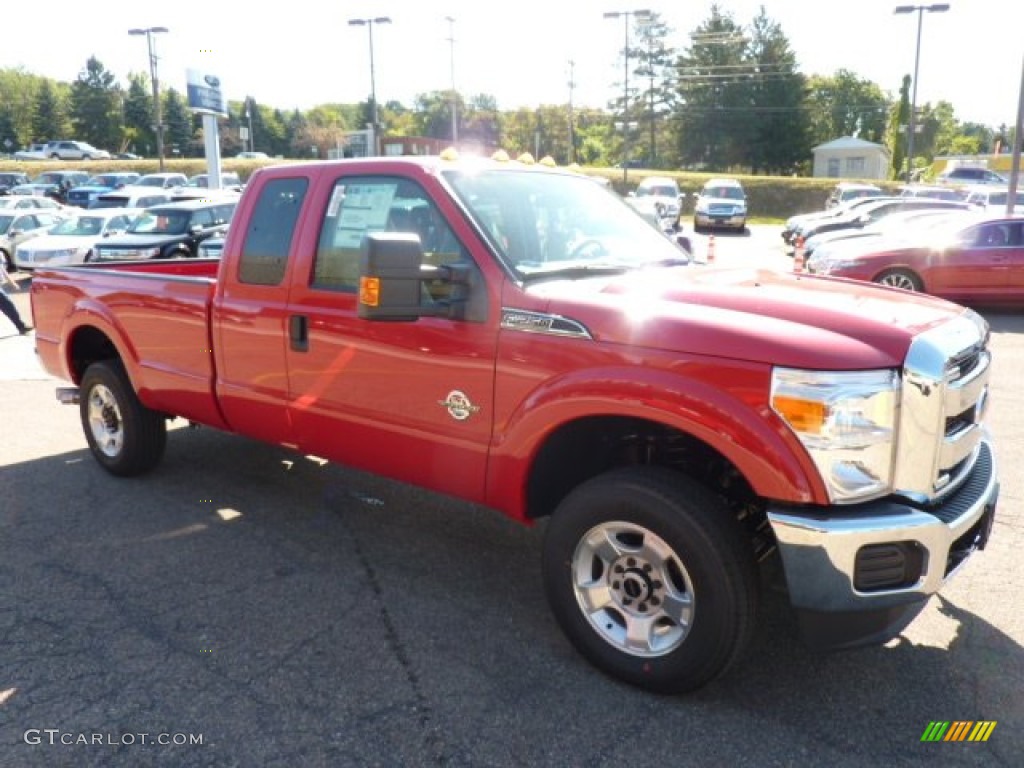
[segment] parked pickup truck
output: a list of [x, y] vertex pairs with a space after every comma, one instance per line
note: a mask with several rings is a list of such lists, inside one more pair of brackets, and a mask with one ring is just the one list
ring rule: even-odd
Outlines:
[[165, 452], [167, 419], [177, 417], [298, 450], [491, 507], [527, 524], [546, 517], [541, 569], [550, 606], [568, 638], [595, 666], [627, 682], [665, 693], [695, 689], [723, 673], [741, 653], [754, 627], [761, 583], [780, 563], [791, 602], [811, 643], [829, 648], [881, 641], [898, 633], [989, 536], [999, 490], [993, 450], [983, 424], [991, 374], [987, 324], [969, 308], [898, 290], [800, 274], [699, 266], [613, 193], [572, 171], [501, 161], [440, 156], [336, 161], [260, 168], [243, 193], [219, 260], [187, 259], [38, 270], [31, 289], [38, 352], [46, 369], [76, 385], [59, 390], [61, 400], [78, 403], [86, 441], [99, 464], [114, 475], [131, 476], [154, 469]]

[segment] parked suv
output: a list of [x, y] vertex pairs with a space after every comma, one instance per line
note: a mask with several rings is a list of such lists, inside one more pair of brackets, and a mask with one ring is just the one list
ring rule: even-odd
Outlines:
[[0, 195], [5, 195], [9, 194], [10, 189], [16, 186], [30, 182], [26, 173], [18, 172], [4, 172], [0, 174]]
[[46, 145], [45, 156], [50, 159], [67, 160], [84, 160], [111, 159], [110, 153], [105, 150], [98, 149], [87, 143], [78, 141], [51, 141]]
[[66, 195], [69, 190], [83, 183], [88, 180], [89, 174], [83, 171], [65, 170], [57, 170], [43, 172], [26, 184], [22, 184], [10, 189], [10, 195], [39, 195], [51, 197], [62, 203], [66, 201]]
[[109, 238], [95, 249], [95, 261], [112, 260], [196, 257], [199, 244], [208, 238], [225, 232], [237, 205], [237, 199], [224, 200], [193, 200], [156, 205], [147, 209], [137, 218], [123, 235]]
[[986, 168], [961, 166], [943, 171], [937, 178], [937, 182], [941, 184], [992, 184], [1004, 186], [1008, 184], [1008, 180], [1002, 176]]
[[68, 191], [66, 198], [66, 204], [84, 208], [88, 208], [94, 199], [100, 195], [134, 183], [140, 178], [140, 174], [136, 172], [115, 172], [100, 174], [92, 177], [83, 184]]
[[728, 227], [741, 232], [746, 229], [747, 211], [745, 192], [739, 181], [732, 179], [712, 179], [707, 181], [699, 193], [695, 206], [693, 224], [695, 232], [704, 227]]

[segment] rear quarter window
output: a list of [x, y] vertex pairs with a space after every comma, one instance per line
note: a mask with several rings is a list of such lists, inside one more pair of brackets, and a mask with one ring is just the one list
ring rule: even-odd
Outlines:
[[296, 225], [308, 187], [308, 180], [304, 178], [282, 178], [269, 180], [260, 191], [247, 222], [239, 268], [238, 278], [241, 283], [261, 285], [279, 285], [283, 279]]

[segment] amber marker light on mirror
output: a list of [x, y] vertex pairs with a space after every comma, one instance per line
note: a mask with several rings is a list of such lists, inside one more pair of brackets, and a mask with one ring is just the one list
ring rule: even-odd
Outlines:
[[380, 302], [380, 279], [376, 277], [361, 277], [360, 282], [359, 299], [361, 303], [367, 306], [378, 307]]

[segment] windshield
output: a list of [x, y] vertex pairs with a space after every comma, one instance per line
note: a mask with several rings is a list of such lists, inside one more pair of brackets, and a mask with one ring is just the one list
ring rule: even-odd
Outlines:
[[716, 186], [704, 188], [703, 196], [707, 197], [740, 200], [744, 200], [744, 194], [742, 189], [738, 187], [728, 186]]
[[43, 172], [33, 180], [33, 183], [40, 184], [59, 184], [62, 179], [61, 178], [60, 174], [52, 172]]
[[636, 190], [636, 196], [659, 196], [676, 198], [679, 194], [678, 189], [669, 185], [651, 185], [646, 187], [642, 186]]
[[14, 216], [0, 216], [0, 234], [6, 233], [10, 227], [14, 219]]
[[104, 219], [96, 216], [80, 216], [62, 221], [57, 226], [50, 230], [50, 234], [55, 235], [84, 236], [94, 236], [102, 233], [104, 226]]
[[182, 234], [186, 232], [189, 220], [188, 212], [173, 211], [147, 210], [140, 215], [126, 231], [130, 233], [141, 234]]
[[685, 253], [614, 193], [584, 176], [531, 170], [497, 169], [477, 172], [449, 171], [444, 176], [461, 202], [502, 259], [520, 278], [564, 272], [621, 271], [653, 264], [687, 262]]
[[165, 184], [165, 179], [162, 177], [146, 177], [144, 176], [135, 182], [134, 186], [156, 187], [163, 188]]

